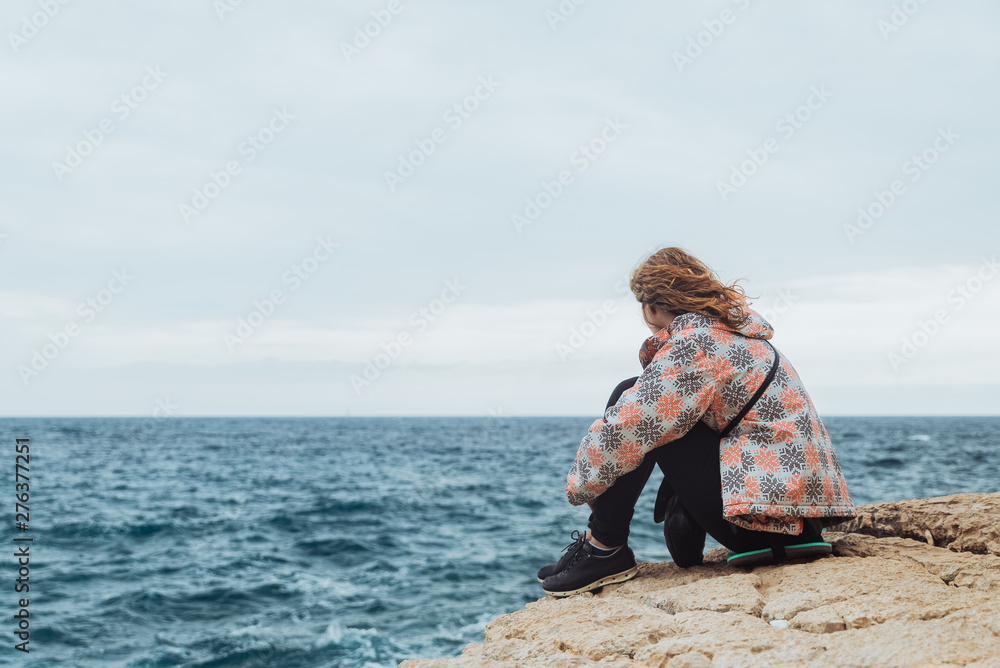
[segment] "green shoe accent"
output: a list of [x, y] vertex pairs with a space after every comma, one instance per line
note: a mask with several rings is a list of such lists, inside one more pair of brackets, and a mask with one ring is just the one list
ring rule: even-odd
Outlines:
[[813, 543], [798, 544], [784, 547], [787, 553], [790, 550], [801, 548], [809, 547], [824, 546], [828, 546], [830, 543], [822, 542], [815, 542]]
[[727, 563], [733, 560], [754, 555], [765, 553], [770, 553], [770, 548], [759, 550], [740, 553], [733, 552], [732, 550], [728, 550]]
[[[771, 548], [739, 553], [728, 550], [727, 564], [737, 566], [751, 566], [768, 565], [776, 563]], [[832, 553], [832, 546], [825, 542], [811, 542], [784, 546], [785, 560], [794, 560], [828, 555]]]

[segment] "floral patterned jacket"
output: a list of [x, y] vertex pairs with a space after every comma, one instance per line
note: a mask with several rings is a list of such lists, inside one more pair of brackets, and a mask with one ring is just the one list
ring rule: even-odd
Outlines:
[[[736, 331], [718, 320], [693, 313], [683, 313], [642, 344], [639, 357], [643, 370], [637, 382], [592, 425], [581, 443], [568, 477], [566, 491], [570, 503], [577, 506], [595, 499], [623, 475], [636, 469], [647, 452], [681, 438], [700, 420], [720, 434], [760, 387], [774, 360], [770, 347], [761, 341], [773, 337], [773, 327], [753, 309], [749, 321]], [[803, 518], [820, 518], [824, 527], [857, 516], [829, 436], [811, 400], [790, 362], [783, 354], [774, 379], [751, 410], [719, 445], [724, 517], [740, 527], [797, 535], [803, 530]]]

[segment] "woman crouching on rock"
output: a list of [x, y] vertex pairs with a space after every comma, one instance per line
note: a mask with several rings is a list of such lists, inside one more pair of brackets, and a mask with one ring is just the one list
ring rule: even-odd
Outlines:
[[546, 594], [562, 597], [629, 580], [639, 572], [635, 558], [627, 543], [634, 506], [656, 464], [665, 475], [656, 502], [655, 521], [664, 521], [664, 535], [673, 560], [681, 568], [701, 564], [706, 533], [728, 549], [730, 565], [751, 565], [830, 554], [831, 548], [821, 537], [822, 528], [857, 516], [828, 434], [810, 398], [790, 362], [769, 343], [774, 329], [749, 306], [742, 287], [722, 284], [709, 267], [679, 248], [665, 248], [653, 254], [633, 272], [629, 286], [641, 304], [643, 319], [653, 333], [640, 348], [641, 375], [623, 382], [613, 391], [603, 418], [594, 422], [581, 443], [568, 476], [566, 491], [571, 505], [590, 505], [589, 531], [575, 538], [560, 561], [542, 568], [537, 575]]

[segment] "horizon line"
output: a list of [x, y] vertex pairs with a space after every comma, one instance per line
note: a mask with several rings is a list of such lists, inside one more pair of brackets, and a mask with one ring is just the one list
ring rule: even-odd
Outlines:
[[[176, 419], [423, 419], [448, 419], [481, 418], [502, 420], [507, 419], [597, 418], [590, 414], [574, 414], [528, 415], [521, 414], [503, 415], [476, 414], [458, 415], [451, 414], [401, 415], [364, 414], [349, 415], [187, 415], [165, 416], [143, 415], [22, 415], [18, 416], [0, 415], [0, 420], [35, 419], [137, 419], [161, 421]], [[820, 415], [820, 419], [833, 418], [992, 418], [1000, 418], [1000, 414], [914, 414], [836, 414]]]

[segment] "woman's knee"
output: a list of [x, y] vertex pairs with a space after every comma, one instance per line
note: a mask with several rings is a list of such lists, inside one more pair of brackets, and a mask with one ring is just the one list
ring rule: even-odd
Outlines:
[[606, 410], [617, 403], [618, 400], [624, 392], [634, 386], [638, 379], [638, 376], [624, 380], [617, 385], [613, 391], [607, 403]]

